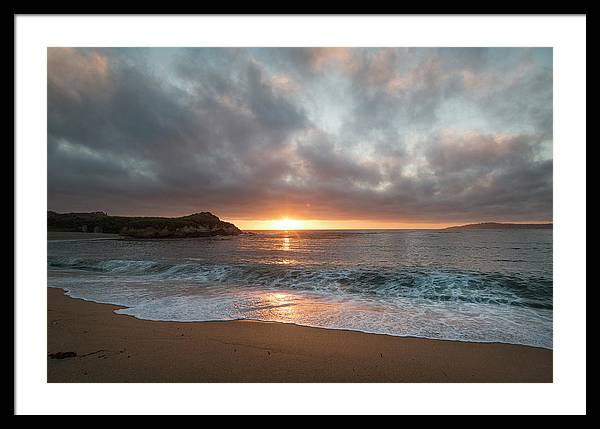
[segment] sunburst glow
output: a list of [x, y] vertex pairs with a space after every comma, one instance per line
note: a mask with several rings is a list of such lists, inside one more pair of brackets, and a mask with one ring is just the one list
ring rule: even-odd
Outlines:
[[304, 225], [303, 221], [294, 219], [286, 218], [281, 219], [273, 220], [271, 222], [271, 229], [278, 230], [292, 230], [303, 229]]

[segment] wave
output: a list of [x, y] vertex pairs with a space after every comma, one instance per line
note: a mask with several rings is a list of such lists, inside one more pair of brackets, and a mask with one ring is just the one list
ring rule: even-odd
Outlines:
[[336, 295], [357, 295], [373, 298], [409, 298], [440, 302], [457, 302], [513, 306], [552, 310], [552, 280], [544, 277], [520, 274], [488, 273], [475, 271], [439, 270], [406, 267], [398, 268], [366, 267], [298, 266], [289, 266], [273, 264], [224, 264], [195, 262], [177, 263], [142, 260], [109, 260], [103, 261], [70, 257], [66, 258], [49, 258], [48, 265], [49, 270], [70, 270], [126, 277], [146, 281], [186, 282], [198, 285], [207, 284], [221, 284], [272, 289], [284, 288], [294, 290], [316, 291]]

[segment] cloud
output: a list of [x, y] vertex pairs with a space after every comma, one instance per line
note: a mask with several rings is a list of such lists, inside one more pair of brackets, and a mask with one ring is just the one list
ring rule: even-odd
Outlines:
[[61, 211], [102, 210], [113, 213], [174, 215], [209, 209], [224, 218], [267, 218], [290, 214], [307, 218], [433, 221], [498, 220], [552, 220], [552, 83], [551, 50], [511, 49], [230, 48], [150, 49], [48, 48], [48, 208]]

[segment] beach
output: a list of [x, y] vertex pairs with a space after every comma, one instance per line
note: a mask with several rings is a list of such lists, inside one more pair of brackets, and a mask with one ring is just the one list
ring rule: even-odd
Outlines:
[[552, 350], [509, 344], [463, 342], [399, 337], [350, 331], [314, 328], [282, 323], [249, 321], [201, 322], [173, 322], [142, 320], [131, 316], [113, 313], [120, 307], [70, 298], [59, 288], [48, 288], [48, 354], [74, 352], [77, 356], [60, 359], [48, 358], [48, 382], [286, 382], [552, 382]]

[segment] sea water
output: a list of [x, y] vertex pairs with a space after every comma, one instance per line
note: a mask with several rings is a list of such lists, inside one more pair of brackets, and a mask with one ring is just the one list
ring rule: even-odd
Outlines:
[[392, 335], [479, 342], [500, 342], [552, 348], [553, 279], [552, 274], [552, 230], [510, 230], [276, 231], [229, 237], [146, 240], [121, 239], [109, 240], [48, 241], [48, 286], [66, 289], [69, 296], [128, 307], [117, 312], [149, 320], [204, 321], [249, 319], [281, 322], [334, 329], [345, 329]]

